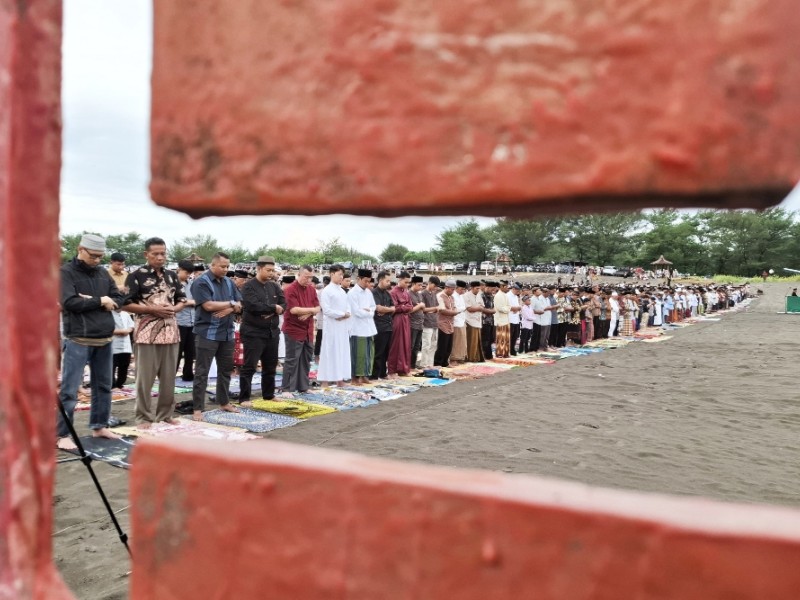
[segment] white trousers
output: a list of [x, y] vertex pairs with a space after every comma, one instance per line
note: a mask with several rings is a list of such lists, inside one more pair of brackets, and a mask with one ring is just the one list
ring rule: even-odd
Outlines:
[[434, 356], [436, 351], [438, 340], [438, 328], [424, 328], [422, 331], [422, 347], [418, 363], [418, 367], [423, 368], [430, 368], [434, 366]]

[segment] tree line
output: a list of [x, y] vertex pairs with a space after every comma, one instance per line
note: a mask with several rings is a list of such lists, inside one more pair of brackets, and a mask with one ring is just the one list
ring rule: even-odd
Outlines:
[[[762, 211], [690, 211], [664, 210], [554, 217], [526, 220], [499, 218], [492, 225], [482, 226], [473, 219], [462, 220], [441, 231], [430, 249], [410, 249], [398, 241], [390, 243], [376, 256], [346, 245], [336, 238], [321, 242], [313, 250], [263, 246], [251, 250], [242, 246], [224, 247], [211, 235], [193, 235], [168, 243], [169, 260], [175, 262], [194, 253], [208, 260], [218, 249], [227, 252], [233, 263], [254, 261], [259, 255], [268, 254], [285, 264], [327, 264], [348, 261], [358, 264], [362, 262], [478, 262], [496, 259], [499, 254], [506, 254], [513, 264], [528, 264], [579, 261], [594, 265], [636, 266], [647, 267], [662, 254], [671, 261], [679, 272], [701, 275], [721, 274], [753, 276], [771, 268], [800, 268], [800, 223], [797, 212], [774, 208]], [[137, 264], [142, 255], [144, 239], [139, 233], [130, 232], [122, 235], [105, 235], [109, 252], [123, 252], [130, 264]], [[72, 259], [82, 233], [61, 236], [62, 261]]]

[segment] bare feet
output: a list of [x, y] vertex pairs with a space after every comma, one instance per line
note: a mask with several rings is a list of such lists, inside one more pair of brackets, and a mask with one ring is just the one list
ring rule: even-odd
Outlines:
[[198, 410], [195, 410], [192, 417], [194, 421], [201, 421], [203, 420], [202, 411]]
[[62, 437], [57, 440], [56, 445], [58, 449], [68, 451], [77, 449], [77, 445], [74, 442], [71, 437]]
[[92, 435], [97, 438], [116, 439], [121, 439], [121, 436], [113, 432], [109, 428], [104, 427], [99, 429], [93, 430]]
[[170, 425], [177, 425], [181, 424], [181, 423], [180, 419], [172, 417], [164, 420], [164, 422]]
[[336, 381], [336, 386], [339, 387], [345, 387], [345, 385], [344, 381], [338, 381], [337, 383]]
[[153, 423], [147, 422], [139, 422], [136, 427], [141, 430], [146, 430], [150, 428], [152, 424]]
[[240, 412], [239, 408], [229, 403], [224, 405], [220, 406], [220, 410], [228, 412], [238, 413]]
[[252, 403], [250, 400], [246, 400], [239, 403], [241, 407], [250, 408], [252, 407]]

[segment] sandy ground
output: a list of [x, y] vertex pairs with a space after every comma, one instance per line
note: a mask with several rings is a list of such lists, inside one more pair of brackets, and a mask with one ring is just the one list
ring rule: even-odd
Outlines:
[[[798, 380], [800, 316], [775, 314], [783, 308], [787, 284], [759, 285], [765, 292], [748, 311], [725, 317], [721, 323], [703, 323], [672, 332], [673, 339], [658, 344], [637, 344], [588, 356], [563, 360], [553, 365], [516, 369], [484, 380], [459, 382], [440, 388], [426, 389], [397, 401], [312, 419], [297, 426], [269, 433], [265, 437], [401, 460], [556, 477], [600, 486], [685, 495], [700, 495], [728, 501], [800, 505], [800, 398]], [[130, 563], [83, 465], [71, 463], [58, 466], [55, 494], [54, 552], [56, 562], [69, 586], [80, 599], [126, 598]], [[128, 507], [126, 471], [95, 462], [95, 468], [115, 510]], [[132, 402], [114, 404], [114, 415], [132, 419]], [[80, 431], [86, 432], [86, 412], [75, 419]], [[128, 532], [128, 510], [119, 513], [123, 528]]]

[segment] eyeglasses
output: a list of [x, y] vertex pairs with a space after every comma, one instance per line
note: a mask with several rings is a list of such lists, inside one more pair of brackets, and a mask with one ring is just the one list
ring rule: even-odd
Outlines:
[[86, 249], [85, 248], [81, 248], [88, 256], [90, 258], [94, 260], [100, 260], [102, 259], [104, 255], [103, 253], [98, 253], [100, 254], [90, 252]]

